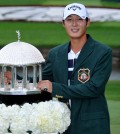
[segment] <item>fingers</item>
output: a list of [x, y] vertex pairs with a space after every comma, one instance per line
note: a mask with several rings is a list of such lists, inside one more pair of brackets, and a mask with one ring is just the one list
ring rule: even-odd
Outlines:
[[7, 79], [11, 80], [12, 76], [11, 72], [10, 71], [6, 71], [4, 74], [4, 75]]
[[37, 85], [37, 88], [42, 91], [46, 91], [51, 93], [52, 91], [52, 83], [48, 80], [42, 80], [44, 81], [39, 81]]
[[[11, 73], [12, 72], [8, 71], [4, 73], [4, 80], [5, 84], [10, 84], [11, 80], [11, 76], [12, 78]], [[1, 82], [3, 78], [0, 76], [0, 82]]]
[[39, 81], [37, 85], [37, 88], [44, 91], [47, 89], [48, 90], [47, 84], [48, 85], [46, 81]]

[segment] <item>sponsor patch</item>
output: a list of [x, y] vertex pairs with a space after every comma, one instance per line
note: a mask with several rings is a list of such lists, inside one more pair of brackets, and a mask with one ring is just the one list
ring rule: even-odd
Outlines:
[[90, 71], [87, 67], [86, 70], [84, 67], [83, 69], [79, 69], [78, 72], [78, 80], [83, 83], [87, 82], [90, 78]]
[[77, 9], [81, 10], [81, 7], [80, 7], [76, 5], [72, 5], [72, 6], [68, 8], [68, 10], [72, 10], [71, 9], [75, 11]]

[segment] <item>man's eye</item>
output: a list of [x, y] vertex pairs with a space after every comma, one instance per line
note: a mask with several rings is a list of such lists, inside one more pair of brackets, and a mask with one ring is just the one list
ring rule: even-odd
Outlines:
[[84, 19], [79, 18], [78, 20], [82, 21]]
[[71, 21], [73, 19], [69, 18], [68, 17], [67, 21]]

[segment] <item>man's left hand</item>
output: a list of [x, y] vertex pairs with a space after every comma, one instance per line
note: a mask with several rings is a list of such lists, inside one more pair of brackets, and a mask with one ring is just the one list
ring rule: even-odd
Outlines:
[[43, 81], [39, 81], [37, 85], [37, 88], [42, 91], [48, 91], [46, 92], [52, 93], [52, 82], [51, 82], [48, 80], [41, 80]]

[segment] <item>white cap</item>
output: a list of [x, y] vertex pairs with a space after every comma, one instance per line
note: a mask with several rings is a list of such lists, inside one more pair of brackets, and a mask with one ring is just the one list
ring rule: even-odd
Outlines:
[[76, 3], [72, 3], [72, 4], [67, 5], [64, 10], [63, 15], [63, 20], [64, 20], [70, 15], [74, 14], [79, 16], [83, 19], [86, 19], [86, 17], [89, 17], [88, 12], [86, 8], [83, 4]]

